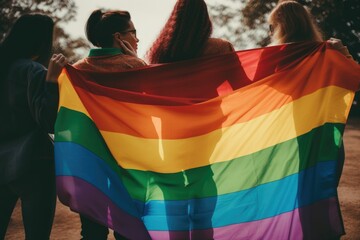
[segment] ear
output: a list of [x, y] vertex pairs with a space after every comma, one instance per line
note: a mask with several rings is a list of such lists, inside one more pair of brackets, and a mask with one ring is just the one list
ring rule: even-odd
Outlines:
[[121, 41], [122, 39], [121, 38], [121, 34], [118, 32], [117, 32], [112, 36], [114, 36], [114, 40], [117, 41]]
[[121, 34], [119, 33], [115, 33], [113, 36], [113, 47], [117, 48], [121, 48], [121, 44], [120, 42], [122, 41], [121, 36]]

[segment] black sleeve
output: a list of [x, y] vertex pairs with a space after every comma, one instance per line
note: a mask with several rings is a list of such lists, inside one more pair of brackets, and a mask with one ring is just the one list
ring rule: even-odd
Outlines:
[[46, 82], [46, 74], [47, 72], [45, 68], [38, 64], [34, 63], [33, 67], [29, 69], [27, 78], [28, 80], [28, 84], [27, 93], [29, 108], [34, 120], [38, 123], [43, 130], [49, 133], [54, 133], [54, 126], [56, 119], [59, 97], [58, 88], [58, 84]]

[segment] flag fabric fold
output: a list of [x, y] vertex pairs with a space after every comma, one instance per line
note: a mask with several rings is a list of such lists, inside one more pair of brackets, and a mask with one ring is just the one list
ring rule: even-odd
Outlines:
[[78, 70], [68, 65], [59, 78], [60, 90], [59, 110], [55, 128], [55, 146], [57, 185], [59, 198], [65, 205], [114, 230], [129, 239], [328, 239], [341, 236], [344, 232], [337, 194], [337, 186], [340, 175], [342, 136], [355, 91], [360, 87], [360, 67], [323, 43], [300, 43], [248, 50], [176, 63], [153, 66], [131, 71], [102, 73]]

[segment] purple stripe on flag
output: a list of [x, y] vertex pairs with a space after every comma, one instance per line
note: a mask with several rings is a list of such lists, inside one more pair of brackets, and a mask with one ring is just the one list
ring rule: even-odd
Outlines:
[[[71, 208], [75, 212], [81, 213], [98, 222], [103, 225], [107, 226], [122, 235], [130, 239], [151, 239], [143, 223], [140, 219], [128, 214], [120, 209], [106, 196], [96, 188], [84, 180], [70, 176], [57, 176], [57, 191], [60, 201]], [[129, 204], [133, 204], [131, 201]]]
[[201, 239], [211, 239], [226, 240], [235, 239], [239, 240], [244, 239], [269, 239], [286, 240], [290, 239], [294, 240], [311, 239], [329, 239], [338, 237], [344, 234], [344, 230], [338, 206], [338, 199], [335, 197], [320, 201], [312, 205], [308, 206], [270, 218], [257, 221], [242, 223], [213, 229], [189, 231], [175, 231], [171, 232], [163, 231], [151, 231], [149, 232], [152, 239], [162, 240]]

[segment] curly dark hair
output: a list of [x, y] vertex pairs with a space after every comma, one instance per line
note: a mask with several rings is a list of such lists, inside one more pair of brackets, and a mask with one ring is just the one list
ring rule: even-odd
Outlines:
[[206, 43], [212, 32], [212, 24], [208, 12], [206, 4], [203, 0], [178, 0], [167, 22], [147, 54], [148, 61], [151, 63], [166, 63], [185, 60], [200, 56]]

